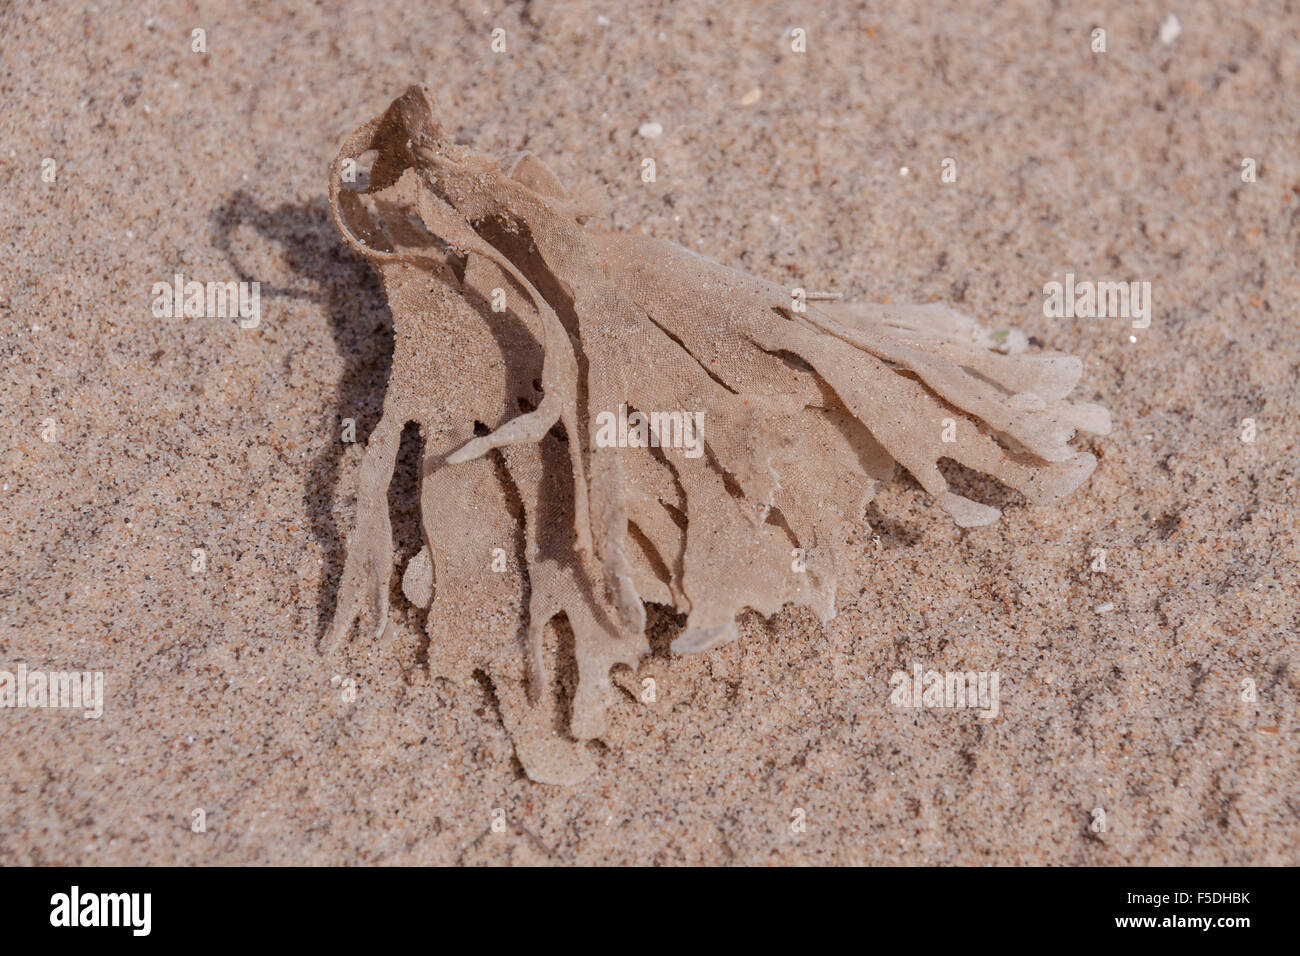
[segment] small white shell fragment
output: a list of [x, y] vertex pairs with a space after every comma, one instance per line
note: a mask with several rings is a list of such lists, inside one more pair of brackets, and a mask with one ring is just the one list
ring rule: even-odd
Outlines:
[[651, 139], [657, 138], [663, 134], [663, 125], [657, 122], [647, 122], [642, 124], [638, 129], [638, 135], [644, 138]]

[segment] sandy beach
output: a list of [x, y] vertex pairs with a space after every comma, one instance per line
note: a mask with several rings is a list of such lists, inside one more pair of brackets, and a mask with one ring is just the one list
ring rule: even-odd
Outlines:
[[[0, 336], [6, 428], [0, 485], [0, 672], [100, 674], [98, 708], [0, 701], [0, 864], [831, 864], [1300, 864], [1300, 492], [1300, 97], [1300, 13], [1286, 3], [868, 4], [549, 3], [215, 4], [157, 3], [15, 3], [0, 10]], [[567, 183], [606, 198], [612, 228], [665, 239], [770, 281], [866, 302], [939, 303], [1083, 359], [1078, 398], [1109, 408], [1114, 430], [1075, 442], [1100, 460], [1093, 477], [1061, 505], [1038, 507], [992, 485], [1002, 518], [990, 527], [958, 529], [914, 480], [901, 475], [864, 509], [827, 625], [803, 607], [740, 617], [740, 640], [692, 657], [668, 652], [680, 621], [651, 606], [649, 659], [622, 672], [604, 737], [585, 746], [596, 771], [573, 787], [533, 783], [520, 765], [489, 685], [433, 676], [423, 616], [394, 578], [387, 634], [362, 629], [333, 654], [320, 651], [338, 597], [366, 438], [378, 422], [393, 354], [393, 320], [376, 272], [342, 242], [329, 216], [328, 169], [341, 141], [415, 82], [434, 90], [456, 140], [497, 158], [529, 149]], [[1045, 315], [1045, 287], [1065, 280], [1149, 283], [1149, 318]], [[194, 317], [159, 308], [155, 286], [189, 281], [257, 284], [257, 314]], [[897, 686], [923, 687], [927, 672], [997, 674], [998, 709], [898, 705]], [[389, 495], [398, 569], [419, 550], [418, 444], [407, 434]], [[487, 606], [464, 630], [490, 629], [497, 609]]]

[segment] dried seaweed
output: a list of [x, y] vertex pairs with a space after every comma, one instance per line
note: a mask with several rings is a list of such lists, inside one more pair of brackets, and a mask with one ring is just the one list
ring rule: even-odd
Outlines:
[[[676, 652], [702, 652], [737, 636], [736, 616], [748, 607], [770, 616], [787, 603], [805, 604], [824, 621], [833, 616], [837, 567], [875, 489], [901, 465], [961, 527], [989, 524], [999, 510], [952, 492], [938, 465], [944, 458], [993, 477], [1036, 503], [1060, 499], [1086, 480], [1097, 460], [1067, 444], [1078, 430], [1101, 434], [1110, 428], [1104, 408], [1065, 400], [1081, 374], [1078, 358], [1030, 350], [1016, 333], [994, 338], [972, 321], [942, 306], [796, 306], [788, 289], [730, 269], [668, 242], [604, 230], [593, 210], [528, 153], [504, 167], [450, 140], [425, 89], [414, 86], [344, 143], [331, 171], [331, 205], [343, 238], [379, 270], [395, 321], [395, 355], [381, 420], [369, 439], [361, 469], [357, 508], [330, 642], [343, 638], [368, 607], [384, 632], [394, 556], [386, 496], [403, 427], [418, 422], [423, 443], [420, 500], [425, 548], [404, 570], [403, 591], [414, 604], [429, 607], [430, 667], [451, 677], [486, 672], [524, 770], [536, 781], [573, 783], [592, 769], [584, 742], [602, 735], [614, 666], [636, 666], [647, 653], [645, 601], [669, 605], [687, 617]], [[546, 626], [560, 615], [568, 619], [577, 671], [564, 726], [558, 726]]]

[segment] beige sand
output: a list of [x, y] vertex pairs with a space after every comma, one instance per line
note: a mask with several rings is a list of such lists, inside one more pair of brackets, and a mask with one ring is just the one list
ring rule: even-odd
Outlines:
[[[1296, 474], [1300, 209], [1299, 25], [1278, 8], [1109, 4], [1052, 13], [1029, 1], [957, 13], [928, 9], [846, 13], [825, 7], [530, 4], [525, 7], [392, 5], [380, 16], [185, 6], [16, 4], [0, 15], [0, 158], [9, 188], [0, 209], [6, 443], [0, 529], [0, 670], [103, 671], [103, 717], [43, 708], [0, 709], [0, 863], [520, 862], [1298, 863]], [[959, 530], [913, 481], [891, 485], [871, 505], [839, 576], [838, 616], [824, 627], [805, 609], [742, 618], [740, 641], [692, 658], [667, 653], [678, 622], [651, 611], [653, 657], [623, 682], [591, 779], [564, 789], [526, 779], [483, 684], [431, 679], [421, 617], [394, 586], [392, 621], [383, 642], [362, 635], [331, 659], [316, 650], [332, 615], [363, 446], [339, 441], [345, 418], [362, 441], [376, 423], [392, 351], [392, 324], [374, 273], [342, 245], [329, 221], [324, 174], [340, 140], [412, 82], [428, 83], [457, 119], [457, 137], [494, 156], [530, 148], [566, 182], [604, 188], [618, 228], [672, 240], [772, 281], [869, 301], [942, 302], [1086, 359], [1080, 397], [1110, 407], [1116, 430], [1082, 445], [1102, 460], [1091, 480], [1062, 508], [1033, 508], [1002, 490], [996, 526]], [[1082, 279], [1150, 281], [1155, 308], [1149, 329], [1122, 319], [1044, 318], [1043, 285], [1069, 273]], [[915, 668], [1000, 674], [1000, 714], [986, 721], [968, 709], [891, 707], [891, 676]], [[155, 316], [153, 285], [186, 279], [261, 282], [261, 321]], [[399, 567], [418, 549], [415, 444], [405, 444], [391, 498]], [[793, 53], [791, 27], [807, 30], [807, 52]], [[1106, 29], [1107, 53], [1090, 51], [1093, 28]], [[191, 52], [192, 29], [204, 28], [207, 53]], [[657, 182], [641, 181], [643, 158], [656, 159]], [[656, 679], [657, 700], [640, 701], [643, 678]], [[1255, 159], [1257, 182], [1242, 182], [1242, 158]], [[943, 158], [955, 159], [957, 182], [941, 181]]]

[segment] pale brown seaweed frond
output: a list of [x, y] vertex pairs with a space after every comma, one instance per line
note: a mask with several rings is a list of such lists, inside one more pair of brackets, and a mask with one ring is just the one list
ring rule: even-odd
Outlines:
[[[1016, 332], [994, 340], [972, 320], [941, 306], [834, 306], [795, 312], [787, 289], [724, 267], [670, 243], [602, 230], [541, 162], [525, 153], [505, 169], [446, 138], [427, 91], [415, 86], [345, 142], [331, 172], [331, 204], [342, 236], [380, 270], [396, 327], [395, 357], [383, 412], [362, 462], [357, 511], [330, 641], [342, 639], [368, 605], [383, 633], [394, 558], [386, 495], [403, 426], [417, 421], [424, 444], [420, 499], [425, 548], [405, 570], [402, 590], [417, 605], [429, 607], [430, 663], [436, 674], [487, 674], [522, 765], [533, 779], [562, 784], [580, 779], [593, 767], [582, 742], [601, 736], [614, 666], [635, 666], [647, 653], [644, 601], [669, 605], [687, 617], [673, 650], [696, 653], [737, 637], [736, 616], [748, 607], [770, 616], [787, 603], [804, 604], [826, 621], [834, 614], [835, 570], [875, 488], [901, 465], [962, 527], [989, 524], [1000, 512], [951, 491], [938, 465], [945, 458], [993, 477], [1036, 503], [1057, 500], [1087, 479], [1097, 461], [1067, 444], [1077, 431], [1108, 432], [1105, 409], [1067, 400], [1082, 371], [1077, 358], [1028, 350]], [[599, 439], [610, 417], [653, 413], [702, 421], [701, 442], [618, 446]], [[553, 691], [547, 625], [562, 615], [572, 634], [577, 686]], [[366, 154], [375, 157], [368, 176], [349, 189], [343, 171]], [[570, 711], [557, 727], [556, 700], [570, 700]]]

